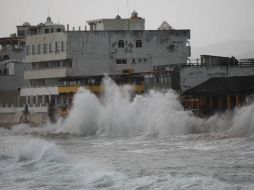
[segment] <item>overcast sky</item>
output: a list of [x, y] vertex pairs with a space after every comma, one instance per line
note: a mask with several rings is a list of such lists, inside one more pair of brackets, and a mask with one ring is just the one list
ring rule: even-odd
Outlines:
[[113, 18], [118, 14], [118, 9], [121, 17], [127, 17], [129, 8], [129, 15], [134, 9], [138, 12], [140, 16], [146, 19], [146, 29], [157, 29], [160, 24], [165, 20], [176, 29], [191, 29], [191, 46], [202, 46], [219, 42], [238, 40], [247, 40], [254, 41], [254, 0], [127, 0], [40, 0], [0, 0], [0, 37], [9, 36], [10, 33], [16, 33], [16, 25], [21, 25], [25, 20], [33, 24], [37, 24], [41, 22], [45, 22], [49, 9], [49, 14], [54, 22], [59, 22], [66, 25], [68, 22], [72, 28], [74, 25], [77, 29], [80, 25], [83, 29], [87, 20], [101, 18]]

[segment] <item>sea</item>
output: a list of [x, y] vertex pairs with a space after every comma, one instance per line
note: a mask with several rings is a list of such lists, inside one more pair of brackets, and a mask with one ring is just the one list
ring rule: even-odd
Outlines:
[[67, 118], [61, 118], [54, 124], [49, 122], [36, 127], [25, 124], [16, 125], [9, 129], [0, 128], [0, 189], [45, 190], [73, 190], [94, 190], [99, 189], [104, 190], [186, 190], [254, 190], [254, 104], [250, 98], [243, 107], [224, 113], [205, 118], [196, 117], [192, 112], [184, 110], [176, 93], [172, 90], [150, 91], [145, 94], [133, 96], [133, 86], [118, 86], [108, 78], [104, 81], [104, 94], [99, 97], [84, 89], [80, 89], [74, 98], [72, 108]]

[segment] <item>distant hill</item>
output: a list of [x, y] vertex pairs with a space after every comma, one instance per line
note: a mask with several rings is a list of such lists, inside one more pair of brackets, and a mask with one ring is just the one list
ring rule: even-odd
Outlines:
[[208, 45], [203, 47], [192, 47], [192, 58], [199, 58], [201, 54], [210, 55], [225, 56], [229, 57], [233, 56], [239, 59], [242, 58], [254, 58], [254, 41], [226, 41], [228, 42], [224, 42], [215, 44]]

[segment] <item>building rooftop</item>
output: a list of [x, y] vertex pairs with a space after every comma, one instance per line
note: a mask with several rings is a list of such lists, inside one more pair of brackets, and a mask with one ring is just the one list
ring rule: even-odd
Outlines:
[[254, 77], [253, 75], [251, 76], [247, 76], [227, 77], [218, 77], [212, 78], [201, 84], [195, 87], [185, 91], [183, 95], [189, 96], [187, 95], [194, 96], [206, 96], [204, 95], [213, 96], [225, 95], [234, 94], [247, 94], [254, 93]]

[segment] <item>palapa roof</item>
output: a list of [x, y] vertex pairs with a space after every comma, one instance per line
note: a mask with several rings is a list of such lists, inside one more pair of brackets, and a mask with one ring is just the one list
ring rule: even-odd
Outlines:
[[184, 92], [183, 95], [190, 96], [217, 96], [221, 95], [240, 94], [250, 94], [254, 93], [254, 75], [250, 75], [252, 76], [244, 76], [224, 77], [218, 77], [212, 78], [199, 85], [196, 86]]

